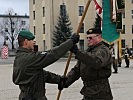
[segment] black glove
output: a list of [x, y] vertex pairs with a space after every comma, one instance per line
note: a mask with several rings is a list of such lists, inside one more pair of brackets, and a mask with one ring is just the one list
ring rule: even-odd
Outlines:
[[72, 53], [76, 54], [78, 50], [78, 49], [77, 45], [74, 45], [70, 50]]
[[78, 43], [79, 39], [80, 36], [75, 33], [71, 36], [71, 38], [73, 42], [73, 44], [74, 44]]
[[67, 79], [67, 77], [63, 76], [62, 76], [59, 83], [58, 84], [58, 88], [59, 90], [63, 90], [64, 87]]

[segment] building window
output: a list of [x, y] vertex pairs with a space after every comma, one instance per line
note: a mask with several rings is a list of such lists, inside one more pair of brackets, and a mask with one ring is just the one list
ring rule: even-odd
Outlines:
[[60, 12], [62, 16], [65, 16], [66, 14], [66, 5], [62, 4], [64, 5], [60, 5]]
[[133, 9], [131, 13], [132, 18], [133, 20]]
[[84, 10], [84, 6], [79, 6], [79, 16], [82, 16]]
[[35, 0], [33, 0], [33, 4], [35, 4]]
[[35, 11], [33, 11], [33, 20], [35, 20]]
[[132, 49], [133, 47], [133, 38], [132, 40]]
[[132, 26], [132, 35], [133, 33], [133, 24]]
[[123, 18], [125, 18], [125, 13], [123, 13]]
[[45, 7], [43, 7], [43, 17], [45, 17]]
[[125, 25], [123, 25], [123, 32], [121, 33], [125, 34]]
[[43, 24], [43, 34], [45, 34], [45, 24]]
[[122, 39], [121, 41], [122, 45], [121, 43], [123, 49], [124, 47], [125, 49], [125, 39]]
[[84, 40], [80, 40], [79, 42], [80, 50], [83, 51], [84, 51]]
[[84, 33], [84, 24], [83, 22], [79, 33]]
[[21, 21], [21, 25], [26, 25], [26, 21]]
[[46, 50], [45, 46], [46, 46], [45, 40], [43, 40], [44, 50]]
[[36, 29], [34, 25], [34, 35], [36, 35]]

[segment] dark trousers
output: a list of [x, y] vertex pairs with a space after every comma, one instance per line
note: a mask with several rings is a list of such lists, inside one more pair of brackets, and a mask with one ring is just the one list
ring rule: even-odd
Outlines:
[[120, 58], [118, 58], [118, 67], [121, 67], [122, 59]]
[[125, 58], [126, 67], [129, 67], [129, 62], [130, 64], [128, 57], [126, 55]]
[[115, 58], [111, 58], [113, 59], [113, 66], [114, 72], [117, 72], [118, 71], [117, 60]]

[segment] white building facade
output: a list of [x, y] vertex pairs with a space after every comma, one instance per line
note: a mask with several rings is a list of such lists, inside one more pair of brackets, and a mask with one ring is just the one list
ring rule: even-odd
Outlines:
[[[76, 32], [78, 26], [82, 16], [83, 11], [85, 8], [87, 1], [88, 0], [29, 0], [30, 22], [30, 29], [36, 36], [36, 42], [38, 46], [39, 44], [39, 50], [44, 50], [51, 49], [52, 47], [52, 40], [54, 28], [57, 23], [57, 19], [59, 15], [60, 7], [63, 3], [66, 5], [67, 12], [69, 16], [71, 23], [71, 27], [73, 28], [73, 32]], [[125, 0], [125, 7], [124, 11], [126, 12], [122, 15], [122, 22], [123, 30], [124, 30], [121, 34], [122, 48], [125, 48], [125, 45], [128, 44], [131, 49], [133, 46], [133, 0]], [[81, 29], [80, 33], [80, 37], [79, 48], [83, 50], [87, 48], [86, 36], [86, 32], [89, 28], [93, 27], [95, 19], [96, 14], [94, 4], [94, 2], [91, 2]]]
[[[70, 19], [71, 23], [71, 27], [73, 28], [73, 32], [76, 32], [80, 21], [82, 16], [83, 11], [87, 2], [86, 0], [29, 0], [30, 8], [30, 29], [36, 36], [36, 42], [38, 46], [39, 44], [39, 50], [47, 50], [52, 48], [53, 47], [52, 42], [53, 33], [55, 26], [57, 23], [57, 19], [59, 15], [60, 7], [63, 3], [66, 5], [66, 9]], [[88, 28], [93, 27], [94, 22], [95, 18], [95, 8], [93, 7], [94, 5], [92, 2], [89, 8], [82, 26], [82, 30], [81, 28], [79, 35], [80, 33], [80, 42], [79, 44], [82, 49], [85, 49], [87, 44], [86, 45], [86, 40], [85, 38], [86, 34], [85, 34], [88, 29]]]
[[122, 19], [123, 31], [121, 34], [122, 48], [125, 48], [125, 45], [128, 45], [130, 47], [128, 48], [133, 48], [133, 0], [125, 0], [125, 12], [122, 17], [123, 21]]

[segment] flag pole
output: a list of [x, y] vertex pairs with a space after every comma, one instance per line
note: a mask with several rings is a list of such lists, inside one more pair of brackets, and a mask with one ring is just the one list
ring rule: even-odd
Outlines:
[[[81, 19], [78, 27], [76, 32], [78, 35], [82, 26], [82, 24], [84, 20], [86, 14], [91, 1], [92, 0], [88, 0], [88, 2], [87, 3], [84, 11]], [[69, 64], [72, 56], [72, 52], [70, 52], [68, 57], [65, 69], [64, 74], [65, 77], [69, 66]], [[59, 90], [57, 97], [57, 99], [55, 100], [59, 100], [61, 94], [61, 90]]]
[[118, 64], [119, 68], [121, 66], [122, 58], [121, 60], [122, 56], [122, 52], [121, 41], [121, 33], [120, 31], [120, 35], [118, 43], [119, 44], [118, 49]]

